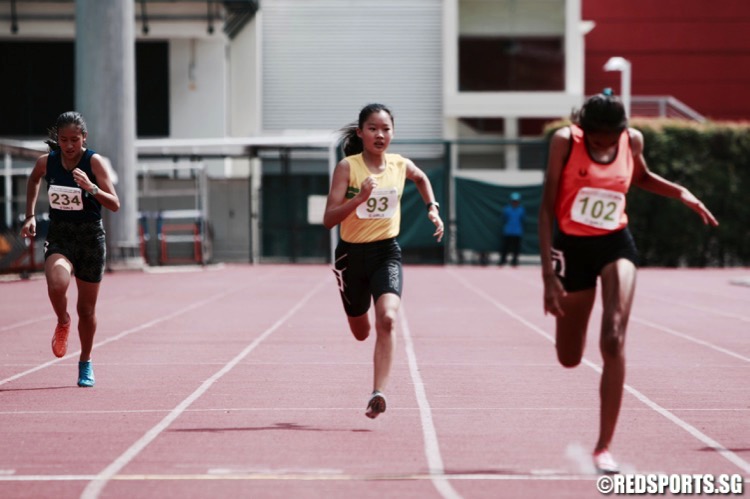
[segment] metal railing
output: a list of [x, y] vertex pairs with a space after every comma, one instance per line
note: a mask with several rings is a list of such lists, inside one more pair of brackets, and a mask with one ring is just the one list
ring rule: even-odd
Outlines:
[[706, 121], [705, 117], [676, 98], [671, 96], [633, 96], [631, 102], [631, 114], [635, 117], [653, 117], [682, 119], [700, 122], [702, 123]]

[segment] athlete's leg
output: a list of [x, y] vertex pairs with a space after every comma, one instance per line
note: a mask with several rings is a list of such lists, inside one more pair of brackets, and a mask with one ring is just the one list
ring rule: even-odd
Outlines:
[[561, 306], [564, 312], [564, 316], [556, 318], [556, 347], [558, 359], [563, 366], [571, 368], [577, 366], [580, 362], [584, 352], [587, 328], [596, 293], [596, 288], [567, 293], [561, 300]]
[[364, 341], [368, 338], [370, 331], [370, 323], [368, 313], [366, 313], [356, 317], [347, 316], [350, 329], [355, 338], [360, 341]]
[[67, 292], [71, 279], [72, 270], [73, 268], [71, 263], [64, 255], [55, 253], [46, 258], [45, 263], [45, 273], [48, 290], [48, 295], [59, 324], [65, 324], [69, 322], [70, 318], [67, 311]]
[[394, 333], [397, 313], [400, 305], [400, 297], [393, 293], [385, 293], [379, 297], [375, 305], [375, 319], [376, 341], [374, 353], [374, 374], [373, 389], [379, 391], [383, 391], [388, 381], [392, 363], [392, 359], [395, 342], [395, 335]]
[[595, 452], [607, 450], [612, 440], [620, 409], [625, 376], [625, 359], [624, 348], [627, 326], [633, 300], [636, 280], [636, 267], [630, 260], [620, 259], [605, 266], [601, 273], [603, 309], [600, 344], [600, 348], [603, 361], [603, 369], [600, 387], [601, 406], [599, 438], [596, 445]]
[[363, 341], [368, 338], [370, 331], [370, 322], [368, 314], [371, 298], [370, 290], [367, 284], [368, 280], [362, 265], [362, 259], [357, 252], [354, 258], [350, 258], [350, 252], [354, 246], [344, 241], [339, 241], [335, 254], [335, 259], [333, 271], [335, 276], [347, 316], [349, 327], [355, 338], [359, 341]]
[[92, 283], [77, 279], [78, 294], [77, 311], [79, 317], [78, 328], [81, 345], [81, 352], [79, 361], [84, 362], [90, 360], [94, 337], [97, 325], [96, 312], [96, 306], [100, 287], [100, 283]]

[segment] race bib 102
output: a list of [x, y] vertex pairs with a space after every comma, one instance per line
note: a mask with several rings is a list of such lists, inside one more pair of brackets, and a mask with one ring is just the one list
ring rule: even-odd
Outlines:
[[51, 208], [66, 211], [79, 211], [83, 209], [82, 194], [82, 188], [77, 188], [64, 186], [52, 185], [48, 190], [49, 203]]
[[623, 193], [600, 188], [584, 187], [579, 190], [571, 209], [571, 219], [578, 223], [597, 228], [608, 230], [618, 229], [625, 206], [625, 196]]
[[358, 218], [363, 219], [388, 219], [393, 217], [398, 207], [398, 190], [395, 186], [391, 188], [374, 189], [371, 193], [367, 201], [359, 205], [356, 211]]

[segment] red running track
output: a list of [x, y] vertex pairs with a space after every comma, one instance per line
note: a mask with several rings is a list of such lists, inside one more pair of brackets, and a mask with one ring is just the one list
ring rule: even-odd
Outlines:
[[[363, 416], [372, 376], [373, 337], [360, 344], [349, 334], [332, 272], [325, 266], [263, 266], [223, 266], [158, 273], [116, 273], [105, 276], [98, 308], [99, 327], [93, 357], [98, 385], [91, 390], [76, 387], [77, 339], [72, 334], [67, 357], [55, 360], [48, 346], [54, 323], [43, 279], [0, 283], [0, 498], [191, 498], [236, 497], [271, 498], [458, 498], [599, 497], [588, 456], [598, 433], [598, 305], [590, 325], [585, 362], [573, 370], [557, 365], [553, 343], [553, 318], [543, 316], [539, 268], [408, 267], [386, 414], [373, 421]], [[750, 287], [731, 285], [730, 280], [750, 274], [749, 270], [643, 270], [640, 275], [627, 343], [627, 388], [613, 451], [628, 472], [641, 473], [724, 473], [750, 476], [750, 432], [747, 382], [750, 366]]]

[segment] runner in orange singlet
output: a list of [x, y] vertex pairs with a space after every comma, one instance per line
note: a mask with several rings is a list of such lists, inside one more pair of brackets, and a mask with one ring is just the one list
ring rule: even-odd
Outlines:
[[[606, 91], [588, 99], [573, 120], [575, 124], [560, 129], [552, 136], [539, 223], [539, 236], [544, 286], [544, 311], [556, 316], [556, 348], [559, 361], [565, 367], [576, 367], [582, 358], [588, 324], [595, 298], [597, 277], [601, 279], [603, 311], [599, 344], [603, 362], [600, 390], [601, 403], [599, 436], [593, 452], [594, 465], [601, 473], [617, 473], [619, 467], [609, 451], [621, 405], [625, 373], [624, 343], [635, 287], [638, 258], [637, 250], [627, 226], [626, 195], [631, 184], [659, 195], [678, 199], [701, 216], [704, 224], [719, 225], [713, 215], [688, 189], [666, 180], [648, 169], [643, 155], [644, 141], [641, 132], [628, 127], [624, 108], [620, 100]], [[552, 241], [553, 220], [557, 221], [558, 231]]]

